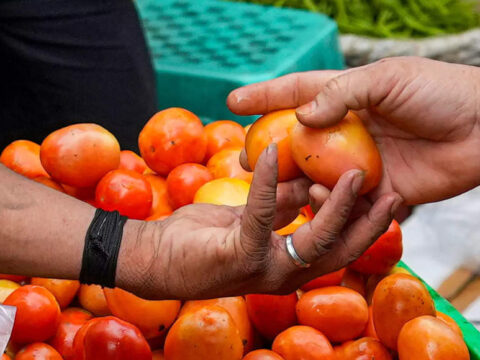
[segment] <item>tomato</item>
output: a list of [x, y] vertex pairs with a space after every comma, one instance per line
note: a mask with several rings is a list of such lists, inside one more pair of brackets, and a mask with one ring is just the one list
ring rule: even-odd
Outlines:
[[147, 168], [145, 161], [138, 155], [134, 152], [129, 150], [122, 150], [120, 154], [120, 161], [118, 169], [122, 169], [134, 171], [143, 174]]
[[164, 354], [163, 350], [157, 350], [152, 353], [152, 360], [165, 360]]
[[420, 316], [406, 323], [401, 330], [398, 339], [398, 346], [399, 360], [408, 360], [412, 359], [412, 354], [416, 360], [470, 360], [469, 352], [467, 347], [461, 336], [453, 330], [443, 321], [431, 316]]
[[1, 360], [11, 360], [11, 359], [7, 354], [3, 354], [1, 358], [0, 359]]
[[113, 170], [104, 176], [97, 185], [95, 199], [96, 204], [101, 208], [108, 211], [118, 210], [120, 214], [128, 217], [132, 219], [137, 219], [142, 220], [149, 216], [152, 205], [153, 198], [151, 185], [144, 176], [134, 171], [128, 170]]
[[366, 280], [363, 274], [358, 273], [349, 268], [347, 268], [342, 278], [341, 284], [340, 285], [347, 288], [354, 290], [360, 294], [364, 297], [366, 296]]
[[300, 324], [313, 327], [321, 331], [331, 342], [341, 342], [353, 339], [361, 335], [367, 324], [368, 320], [368, 307], [364, 298], [357, 291], [342, 287], [335, 286], [316, 289], [308, 292], [303, 295], [298, 302], [296, 309], [298, 320]]
[[372, 301], [372, 309], [374, 325], [377, 335], [381, 342], [391, 349], [396, 350], [398, 334], [405, 323], [417, 317], [424, 315], [436, 315], [434, 303], [428, 291], [420, 280], [410, 275], [402, 274], [393, 274], [383, 279], [377, 286], [374, 293]]
[[294, 161], [290, 146], [290, 139], [293, 129], [298, 122], [295, 113], [294, 109], [275, 111], [265, 115], [260, 118], [252, 125], [247, 134], [246, 138], [245, 147], [248, 159], [249, 166], [253, 170], [259, 157], [263, 151], [271, 143], [276, 143], [278, 148], [278, 182], [291, 180], [302, 175], [301, 171]]
[[71, 303], [78, 291], [80, 287], [80, 283], [75, 280], [45, 279], [47, 278], [32, 278], [31, 283], [33, 285], [43, 286], [51, 292], [55, 297], [61, 308], [62, 309], [66, 308]]
[[108, 306], [113, 315], [138, 327], [147, 339], [151, 339], [160, 335], [172, 325], [178, 314], [181, 306], [181, 301], [151, 301], [140, 298], [131, 293], [119, 288], [111, 289], [105, 288], [104, 291]]
[[343, 268], [339, 270], [319, 277], [307, 283], [300, 288], [304, 291], [308, 291], [319, 288], [331, 286], [338, 286], [341, 282], [344, 274], [347, 268]]
[[167, 215], [171, 214], [173, 210], [169, 203], [167, 188], [167, 184], [165, 179], [156, 175], [150, 174], [148, 175], [144, 175], [144, 178], [150, 183], [152, 191], [152, 205], [150, 213], [150, 217], [155, 216]]
[[160, 221], [165, 219], [169, 217], [172, 214], [153, 214], [145, 219], [145, 221]]
[[240, 334], [234, 321], [227, 311], [218, 306], [205, 306], [196, 311], [188, 312], [179, 318], [174, 324], [168, 333], [165, 344], [164, 350], [166, 359], [171, 360], [185, 360], [204, 359], [227, 360], [241, 360], [243, 353], [243, 346]]
[[49, 175], [43, 167], [40, 160], [40, 145], [27, 140], [17, 140], [8, 145], [2, 152], [0, 156], [0, 162], [12, 170], [22, 175], [31, 179], [41, 176], [49, 177]]
[[109, 316], [101, 318], [95, 318], [87, 322], [80, 330], [75, 337], [74, 344], [74, 349], [76, 354], [83, 355], [83, 359], [87, 360], [91, 359], [114, 360], [152, 360], [152, 354], [148, 343], [139, 330], [135, 326], [115, 317]]
[[254, 334], [252, 325], [249, 318], [245, 299], [242, 297], [227, 297], [221, 298], [207, 300], [187, 301], [183, 306], [179, 316], [181, 316], [189, 312], [195, 311], [203, 307], [214, 305], [221, 307], [228, 312], [234, 321], [239, 331], [244, 347], [244, 353], [248, 352], [253, 348]]
[[335, 355], [335, 359], [338, 360], [344, 360], [344, 351], [345, 347], [354, 342], [353, 340], [349, 340], [349, 341], [343, 343], [339, 345], [333, 347], [333, 348]]
[[46, 289], [42, 287], [33, 285], [26, 285], [17, 289], [8, 296], [3, 305], [17, 306], [17, 310], [14, 327], [12, 333], [11, 340], [17, 343], [28, 343], [45, 341], [54, 335], [60, 316], [60, 308], [54, 296]]
[[246, 297], [247, 308], [249, 316], [255, 327], [260, 333], [262, 335], [268, 339], [272, 339], [284, 330], [293, 325], [297, 324], [297, 319], [295, 307], [297, 303], [298, 299], [296, 292], [285, 296], [256, 294], [248, 295]]
[[97, 285], [88, 285], [82, 284], [78, 293], [78, 299], [81, 306], [90, 312], [97, 316], [103, 316], [110, 315], [111, 313], [108, 307], [104, 292], [101, 286]]
[[442, 312], [438, 311], [436, 313], [436, 317], [441, 320], [445, 322], [449, 327], [461, 336], [463, 337], [463, 334], [461, 329], [454, 319]]
[[307, 218], [304, 215], [300, 214], [294, 219], [295, 220], [286, 226], [276, 231], [277, 234], [281, 235], [285, 235], [292, 234], [302, 225], [308, 222]]
[[194, 198], [194, 203], [206, 203], [219, 205], [236, 206], [245, 205], [247, 202], [250, 186], [247, 182], [239, 179], [221, 178], [223, 179], [216, 179], [208, 182], [198, 189]]
[[304, 206], [301, 210], [301, 212], [310, 222], [315, 216], [315, 215], [312, 210], [310, 205], [306, 205], [308, 206]]
[[244, 127], [245, 133], [249, 133], [248, 132], [253, 124], [249, 124]]
[[239, 124], [233, 121], [227, 120], [222, 120], [213, 122], [205, 126], [205, 132], [207, 136], [207, 145], [206, 160], [208, 160], [215, 154], [222, 150], [232, 147], [237, 147], [244, 148], [246, 132], [244, 128]]
[[168, 198], [173, 209], [177, 209], [183, 206], [193, 203], [194, 197], [197, 191], [201, 186], [214, 179], [209, 170], [205, 166], [198, 164], [193, 164], [189, 163], [187, 164], [183, 164], [177, 167], [170, 172], [167, 178], [167, 182]]
[[392, 360], [392, 356], [390, 355], [389, 351], [381, 342], [376, 339], [365, 337], [348, 344], [343, 348], [343, 360], [373, 359], [376, 360]]
[[320, 331], [308, 326], [293, 326], [279, 334], [275, 339], [272, 346], [272, 350], [280, 355], [286, 360], [297, 360], [301, 359], [310, 360], [335, 360], [335, 353], [329, 341]]
[[259, 349], [261, 350], [256, 350], [249, 353], [242, 359], [244, 360], [284, 360], [281, 356], [274, 352], [269, 350], [263, 349]]
[[79, 188], [70, 186], [65, 184], [61, 184], [61, 185], [65, 192], [66, 193], [71, 196], [83, 201], [93, 201], [95, 198], [95, 187], [85, 188]]
[[368, 310], [369, 312], [369, 316], [367, 325], [362, 334], [362, 336], [371, 338], [378, 339], [378, 337], [376, 333], [373, 321], [373, 317], [372, 306], [369, 306]]
[[84, 188], [93, 187], [105, 174], [114, 169], [118, 168], [120, 160], [120, 147], [116, 138], [109, 132], [101, 126], [94, 124], [74, 124], [55, 131], [48, 135], [42, 143], [40, 151], [40, 158], [43, 166], [53, 179], [61, 183], [76, 187]]
[[73, 345], [74, 339], [80, 328], [92, 318], [92, 314], [83, 309], [75, 308], [68, 308], [61, 313], [59, 325], [53, 338], [49, 342], [60, 354], [65, 360], [75, 360]]
[[4, 302], [7, 297], [14, 291], [20, 287], [21, 286], [17, 283], [9, 280], [0, 280], [0, 304]]
[[0, 275], [0, 279], [9, 280], [15, 282], [20, 283], [27, 280], [28, 278], [27, 276], [19, 275], [1, 274]]
[[218, 179], [227, 177], [228, 178], [237, 178], [245, 181], [251, 183], [253, 176], [253, 172], [248, 172], [242, 168], [239, 159], [242, 148], [228, 148], [223, 150], [222, 150], [212, 156], [208, 162], [207, 167], [212, 174], [214, 178]]
[[402, 237], [401, 229], [397, 221], [393, 220], [388, 229], [384, 234], [380, 236], [376, 242], [353, 263], [349, 266], [354, 270], [362, 273], [373, 274], [385, 274], [391, 271], [400, 260], [403, 252]]
[[314, 129], [306, 127], [300, 123], [297, 123], [291, 134], [291, 151], [293, 158], [301, 170], [313, 181], [332, 189], [342, 174], [352, 169], [359, 169], [365, 171], [365, 179], [359, 194], [365, 194], [377, 186], [381, 179], [382, 173], [382, 162], [379, 152], [373, 139], [363, 125], [361, 120], [353, 112], [349, 112], [341, 122], [331, 127]]
[[202, 163], [205, 157], [207, 146], [207, 137], [200, 119], [190, 111], [180, 108], [170, 108], [159, 112], [150, 119], [140, 133], [139, 138], [139, 146], [142, 157], [150, 168], [160, 175], [165, 176], [173, 169], [178, 166], [185, 163]]
[[47, 344], [39, 342], [36, 342], [25, 347], [15, 356], [15, 360], [63, 360], [62, 356], [57, 352], [54, 348]]

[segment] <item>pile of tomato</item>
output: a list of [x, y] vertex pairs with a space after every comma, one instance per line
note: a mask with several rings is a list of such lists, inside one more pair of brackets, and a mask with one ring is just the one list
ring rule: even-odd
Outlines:
[[[308, 282], [294, 293], [282, 296], [262, 294], [194, 301], [157, 301], [145, 300], [119, 288], [109, 289], [68, 280], [36, 278], [0, 274], [0, 303], [18, 307], [11, 342], [1, 360], [59, 359], [72, 360], [160, 360], [275, 360], [408, 360], [469, 360], [469, 353], [458, 325], [448, 316], [436, 311], [433, 300], [422, 282], [397, 265], [402, 255], [402, 236], [399, 224], [394, 220], [388, 230], [357, 260], [347, 267]], [[14, 141], [3, 150], [0, 161], [14, 171], [49, 187], [106, 210], [116, 210], [129, 218], [151, 221], [165, 219], [177, 209], [192, 203], [206, 203], [236, 206], [246, 204], [252, 174], [241, 167], [239, 157], [241, 150], [246, 147], [249, 165], [253, 169], [260, 154], [271, 142], [277, 142], [279, 161], [279, 181], [286, 181], [305, 174], [315, 181], [331, 187], [342, 173], [351, 168], [361, 168], [367, 173], [362, 192], [366, 193], [378, 184], [381, 174], [381, 160], [375, 145], [356, 115], [349, 113], [339, 125], [326, 129], [308, 129], [297, 123], [294, 110], [279, 111], [262, 117], [247, 130], [233, 121], [217, 121], [204, 127], [196, 115], [184, 109], [172, 108], [159, 112], [150, 119], [139, 135], [140, 156], [131, 151], [121, 149], [113, 134], [96, 124], [77, 124], [54, 131], [40, 145], [26, 140]], [[313, 218], [310, 207], [305, 207], [294, 221], [277, 233], [288, 234]]]

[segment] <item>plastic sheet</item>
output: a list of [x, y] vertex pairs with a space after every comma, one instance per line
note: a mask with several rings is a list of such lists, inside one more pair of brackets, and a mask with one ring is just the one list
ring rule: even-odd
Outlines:
[[16, 311], [16, 308], [11, 306], [0, 305], [0, 354], [3, 354], [6, 348], [11, 335], [14, 323]]

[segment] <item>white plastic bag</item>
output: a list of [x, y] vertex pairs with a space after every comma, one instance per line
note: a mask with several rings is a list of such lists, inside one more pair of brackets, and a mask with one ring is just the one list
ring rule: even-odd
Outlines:
[[14, 323], [16, 312], [16, 308], [11, 306], [0, 305], [0, 355], [4, 353], [11, 335]]

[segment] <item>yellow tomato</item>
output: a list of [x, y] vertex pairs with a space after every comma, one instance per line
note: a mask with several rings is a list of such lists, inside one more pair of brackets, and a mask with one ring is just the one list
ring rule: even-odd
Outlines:
[[250, 186], [246, 181], [234, 178], [222, 178], [220, 179], [216, 179], [206, 183], [196, 192], [194, 199], [194, 203], [204, 203], [220, 205], [237, 206], [246, 205]]
[[17, 283], [9, 280], [0, 280], [0, 304], [4, 302], [7, 297], [15, 290], [21, 286]]
[[409, 271], [401, 267], [397, 266], [395, 267], [391, 270], [389, 274], [393, 274], [400, 273], [411, 275]]
[[300, 226], [308, 222], [307, 218], [303, 215], [301, 214], [299, 215], [298, 215], [296, 219], [288, 225], [283, 228], [276, 231], [278, 235], [286, 235], [294, 233]]

